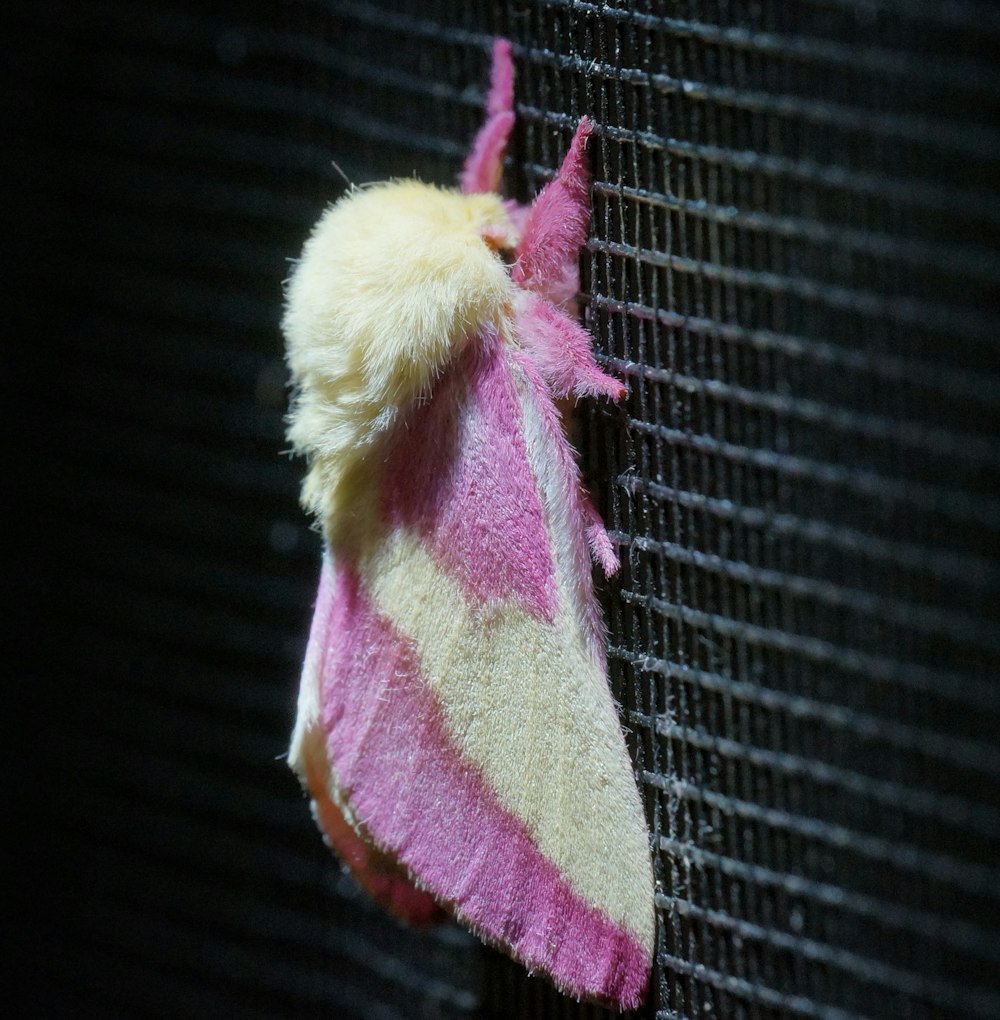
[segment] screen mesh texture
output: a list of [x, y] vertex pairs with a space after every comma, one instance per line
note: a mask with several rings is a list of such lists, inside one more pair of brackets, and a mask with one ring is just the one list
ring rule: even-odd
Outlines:
[[581, 114], [595, 119], [592, 234], [582, 261], [585, 315], [604, 363], [630, 386], [622, 406], [580, 406], [577, 437], [587, 474], [620, 550], [624, 569], [604, 590], [612, 675], [653, 834], [660, 943], [647, 1015], [665, 1018], [982, 1018], [1000, 1017], [1000, 685], [997, 680], [1000, 266], [1000, 9], [984, 0], [685, 0], [645, 3], [294, 0], [288, 3], [100, 2], [13, 4], [4, 9], [8, 271], [17, 545], [6, 580], [16, 600], [9, 769], [20, 864], [11, 987], [42, 1016], [595, 1017], [452, 926], [428, 935], [403, 930], [369, 903], [324, 851], [283, 760], [320, 551], [295, 501], [302, 466], [284, 457], [280, 282], [323, 206], [353, 182], [403, 175], [450, 183], [481, 116], [490, 40], [499, 33], [515, 42], [518, 122], [506, 172], [508, 190], [525, 200], [550, 178]]

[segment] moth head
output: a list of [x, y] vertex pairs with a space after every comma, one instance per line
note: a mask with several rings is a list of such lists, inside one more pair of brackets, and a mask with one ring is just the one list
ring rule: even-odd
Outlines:
[[507, 203], [498, 195], [491, 193], [461, 195], [462, 203], [472, 226], [486, 245], [506, 262], [510, 262], [519, 239], [518, 232], [510, 218]]

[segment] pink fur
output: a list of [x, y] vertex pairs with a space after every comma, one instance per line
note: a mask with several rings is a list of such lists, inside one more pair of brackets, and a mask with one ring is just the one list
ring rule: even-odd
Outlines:
[[441, 567], [459, 579], [470, 604], [477, 606], [492, 600], [517, 600], [536, 617], [552, 623], [557, 608], [554, 565], [544, 515], [524, 441], [520, 407], [508, 354], [494, 331], [484, 330], [439, 382], [430, 399], [415, 406], [396, 431], [382, 480], [383, 512], [390, 526], [414, 529], [424, 538]]
[[[399, 918], [414, 925], [427, 925], [445, 920], [446, 914], [430, 894], [415, 887], [399, 864], [356, 833], [330, 795], [326, 750], [307, 741], [304, 747], [304, 772], [313, 801], [314, 815], [331, 848], [350, 869], [361, 886]], [[316, 673], [322, 676], [333, 638], [329, 631], [335, 595], [335, 572], [328, 552], [324, 557], [306, 660], [309, 682], [316, 682]]]
[[511, 43], [504, 39], [496, 39], [492, 49], [491, 85], [487, 101], [487, 121], [478, 133], [460, 176], [461, 190], [467, 194], [496, 192], [500, 190], [504, 157], [515, 117], [513, 110], [513, 68]]
[[523, 308], [518, 311], [516, 322], [518, 338], [523, 348], [530, 354], [553, 396], [558, 399], [566, 397], [605, 396], [618, 401], [627, 391], [621, 381], [602, 372], [594, 359], [591, 335], [560, 310], [543, 299], [532, 295], [526, 295]]
[[[523, 377], [530, 399], [542, 425], [551, 462], [551, 481], [555, 492], [554, 503], [563, 518], [556, 524], [570, 546], [562, 552], [570, 559], [570, 568], [567, 572], [575, 584], [575, 602], [583, 616], [577, 621], [581, 634], [585, 635], [596, 659], [606, 667], [604, 624], [594, 595], [590, 566], [591, 554], [609, 577], [619, 569], [618, 558], [583, 484], [580, 470], [566, 436], [558, 411], [549, 396], [547, 386], [532, 358], [525, 352], [517, 352], [514, 357]], [[594, 535], [597, 528], [603, 535], [603, 540]]]
[[620, 568], [619, 558], [602, 520], [587, 490], [581, 486], [580, 494], [582, 511], [588, 522], [586, 532], [588, 544], [593, 560], [600, 566], [606, 577], [612, 577]]
[[530, 967], [547, 973], [568, 992], [630, 1008], [639, 1004], [645, 994], [650, 959], [636, 938], [584, 902], [536, 846], [522, 822], [500, 805], [494, 791], [450, 738], [440, 708], [426, 684], [410, 642], [373, 609], [354, 570], [341, 569], [328, 630], [332, 638], [323, 675], [323, 722], [331, 763], [366, 833], [399, 859], [437, 897], [452, 904], [460, 917]]
[[512, 58], [512, 46], [509, 40], [497, 37], [494, 41], [491, 51], [491, 81], [487, 101], [487, 117], [491, 118], [513, 112], [513, 96], [514, 74]]
[[577, 263], [580, 251], [586, 240], [590, 216], [590, 176], [585, 150], [592, 131], [591, 122], [585, 116], [580, 122], [557, 176], [545, 186], [532, 204], [516, 254], [517, 259], [512, 271], [512, 278], [517, 285], [538, 293], [555, 305], [563, 305], [576, 295], [579, 285]]
[[[300, 720], [308, 720], [301, 763], [326, 837], [370, 892], [402, 918], [432, 920], [445, 907], [531, 968], [545, 972], [567, 993], [630, 1009], [644, 998], [652, 960], [642, 941], [585, 901], [535, 842], [525, 823], [504, 806], [457, 733], [449, 730], [445, 711], [422, 673], [415, 641], [375, 608], [347, 541], [326, 555], [303, 677]], [[610, 576], [619, 566], [616, 551], [586, 491], [554, 399], [586, 396], [622, 397], [626, 388], [598, 367], [588, 334], [568, 315], [579, 287], [577, 260], [587, 236], [590, 210], [586, 148], [592, 127], [583, 117], [559, 172], [529, 207], [505, 201], [517, 244], [506, 313], [514, 323], [472, 322], [462, 349], [388, 431], [368, 463], [379, 501], [370, 536], [377, 545], [402, 528], [418, 536], [440, 570], [456, 579], [470, 607], [516, 602], [537, 619], [576, 630], [568, 636], [606, 668], [604, 627], [593, 590], [591, 558]], [[512, 45], [496, 41], [486, 117], [461, 174], [462, 192], [499, 192], [504, 157], [514, 120]], [[511, 243], [509, 225], [485, 225], [480, 236], [493, 249]], [[519, 734], [525, 724], [514, 701], [499, 705]], [[316, 721], [312, 683], [318, 683], [321, 733]], [[591, 891], [609, 878], [606, 863]], [[511, 761], [511, 775], [517, 783], [519, 762]], [[557, 844], [568, 823], [554, 829]]]
[[396, 916], [410, 924], [421, 926], [444, 921], [447, 916], [435, 899], [428, 892], [416, 888], [398, 863], [358, 835], [351, 827], [338, 807], [330, 798], [324, 787], [325, 781], [322, 773], [310, 771], [307, 777], [313, 798], [316, 820], [322, 829], [331, 848], [350, 869], [361, 886]]

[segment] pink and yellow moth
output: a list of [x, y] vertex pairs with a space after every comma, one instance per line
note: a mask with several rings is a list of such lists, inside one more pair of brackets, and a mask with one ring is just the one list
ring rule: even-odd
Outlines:
[[283, 325], [295, 391], [288, 435], [309, 462], [302, 500], [321, 522], [326, 549], [302, 677], [289, 761], [311, 794], [315, 816], [329, 843], [368, 891], [406, 921], [425, 922], [450, 914], [575, 997], [631, 1008], [646, 995], [654, 942], [653, 880], [644, 814], [607, 680], [603, 626], [592, 588], [591, 557], [609, 576], [619, 567], [615, 549], [586, 491], [556, 405], [567, 398], [623, 396], [623, 384], [598, 368], [587, 332], [574, 321], [579, 259], [589, 221], [588, 119], [581, 120], [559, 172], [528, 207], [500, 197], [502, 162], [514, 120], [511, 46], [496, 41], [487, 117], [461, 173], [461, 190], [445, 190], [407, 179], [352, 190], [319, 219], [291, 276]]

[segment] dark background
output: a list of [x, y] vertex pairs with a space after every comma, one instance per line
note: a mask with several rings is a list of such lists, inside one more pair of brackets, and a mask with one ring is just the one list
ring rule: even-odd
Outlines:
[[283, 760], [318, 566], [318, 540], [295, 503], [302, 466], [285, 457], [280, 285], [312, 222], [344, 186], [333, 160], [357, 183], [397, 174], [450, 183], [480, 118], [492, 36], [515, 41], [519, 121], [507, 171], [508, 191], [526, 199], [550, 176], [581, 113], [596, 119], [593, 235], [583, 261], [585, 311], [603, 359], [631, 388], [622, 408], [581, 408], [583, 462], [623, 554], [624, 572], [605, 592], [613, 676], [656, 843], [661, 954], [646, 1015], [676, 1018], [983, 1018], [1000, 1016], [1000, 684], [997, 679], [1000, 200], [1000, 8], [985, 0], [681, 0], [657, 3], [511, 2], [34, 2], [2, 8], [3, 208], [8, 494], [7, 838], [16, 895], [4, 912], [5, 1007], [22, 1017], [593, 1017], [454, 927], [424, 936], [403, 930], [368, 903], [325, 851]]

